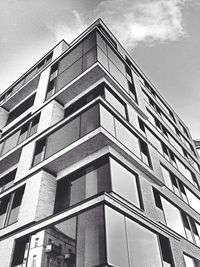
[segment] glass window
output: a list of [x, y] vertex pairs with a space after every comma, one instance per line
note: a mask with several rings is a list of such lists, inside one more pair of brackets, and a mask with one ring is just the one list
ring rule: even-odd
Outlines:
[[195, 194], [193, 194], [190, 190], [185, 187], [185, 191], [189, 202], [189, 205], [200, 214], [200, 202], [199, 198], [196, 197]]
[[10, 172], [0, 179], [0, 192], [1, 192], [7, 189], [13, 185], [16, 173], [16, 169]]
[[166, 168], [161, 165], [161, 169], [165, 184], [165, 185], [173, 191], [173, 189], [171, 179], [170, 173]]
[[47, 140], [46, 149], [45, 158], [47, 158], [56, 153], [62, 149], [66, 147], [75, 141], [79, 139], [80, 121], [80, 116], [77, 117], [48, 136]]
[[97, 54], [96, 47], [93, 48], [83, 56], [83, 71], [84, 71], [94, 64], [96, 62], [97, 58]]
[[168, 201], [163, 198], [160, 199], [162, 199], [162, 203], [165, 216], [166, 220], [167, 226], [176, 232], [184, 237], [185, 237], [185, 233], [182, 220], [181, 217], [179, 209], [178, 209]]
[[109, 60], [109, 67], [110, 73], [117, 81], [127, 92], [129, 92], [128, 83], [126, 78], [113, 63]]
[[101, 158], [96, 162], [91, 164], [87, 167], [82, 168], [81, 170], [77, 171], [73, 174], [69, 175], [65, 178], [57, 182], [57, 187], [55, 205], [55, 212], [58, 212], [68, 207], [78, 203], [96, 194], [104, 191], [109, 192], [111, 191], [111, 181], [110, 176], [108, 158]]
[[104, 54], [104, 53], [98, 46], [97, 49], [97, 54], [98, 60], [103, 66], [103, 68], [104, 66], [107, 71], [108, 69], [108, 58], [106, 54]]
[[17, 221], [18, 217], [19, 211], [21, 204], [22, 199], [24, 191], [24, 187], [19, 189], [14, 193], [14, 196], [12, 202], [11, 210], [9, 216], [8, 225], [9, 225]]
[[95, 105], [81, 114], [81, 134], [80, 132], [81, 137], [92, 131], [98, 127], [99, 127], [99, 106], [97, 105]]
[[124, 145], [133, 153], [140, 158], [141, 158], [140, 153], [138, 138], [133, 134], [122, 124], [117, 120], [115, 120], [116, 134], [117, 139]]
[[27, 137], [29, 127], [29, 123], [26, 123], [26, 124], [22, 126], [20, 133], [19, 139], [18, 140], [18, 144], [24, 141]]
[[23, 238], [16, 240], [14, 250], [12, 262], [11, 266], [13, 267], [16, 266], [22, 265], [24, 263], [24, 259], [26, 252], [26, 251], [29, 246], [29, 237], [23, 237]]
[[39, 123], [40, 115], [36, 115], [38, 116], [34, 117], [31, 123], [30, 131], [29, 132], [29, 136], [31, 136], [37, 132], [38, 125]]
[[68, 68], [57, 77], [57, 84], [56, 91], [58, 91], [74, 79], [79, 75], [82, 73], [82, 58], [80, 58]]
[[125, 75], [126, 73], [125, 69], [125, 65], [116, 53], [108, 46], [107, 48], [108, 50], [108, 56], [109, 58], [120, 71]]
[[88, 37], [87, 35], [86, 39], [83, 41], [83, 54], [84, 54], [96, 45], [96, 32], [91, 33]]
[[56, 85], [56, 79], [55, 79], [51, 81], [50, 81], [47, 88], [46, 99], [48, 99], [55, 93]]
[[105, 97], [106, 101], [107, 101], [122, 115], [125, 119], [126, 117], [126, 108], [125, 104], [118, 100], [117, 97], [114, 96], [110, 91], [105, 88]]
[[147, 138], [154, 146], [162, 155], [163, 153], [161, 142], [152, 132], [147, 129], [149, 128], [145, 128], [146, 132]]
[[40, 140], [36, 143], [35, 154], [34, 152], [33, 166], [37, 165], [39, 163], [43, 160], [44, 156], [46, 143], [46, 139], [45, 138], [41, 140]]
[[94, 208], [83, 213], [78, 216], [78, 225], [77, 229], [78, 233], [77, 238], [77, 259], [76, 266], [86, 267], [90, 267], [97, 266], [105, 264], [105, 237], [104, 222], [103, 205], [98, 207]]
[[21, 86], [22, 88], [22, 86], [24, 83], [24, 79], [20, 80], [13, 88], [12, 93], [13, 95], [15, 91], [16, 92]]
[[106, 43], [99, 33], [97, 33], [97, 44], [106, 55], [107, 55], [107, 44]]
[[37, 68], [34, 69], [26, 75], [25, 79], [25, 83], [30, 80], [33, 76], [35, 76], [37, 72]]
[[147, 142], [145, 142], [141, 139], [139, 139], [140, 143], [141, 157], [142, 161], [149, 166], [151, 166], [151, 163], [149, 154], [148, 147], [146, 143]]
[[10, 199], [10, 195], [8, 196], [7, 196], [2, 199], [1, 198], [0, 205], [0, 228], [2, 228], [3, 227], [5, 223], [6, 215], [7, 212]]
[[163, 266], [166, 267], [170, 267], [174, 266], [172, 256], [169, 240], [169, 239], [166, 238], [166, 237], [159, 235], [159, 239], [162, 253], [163, 259]]
[[137, 223], [127, 218], [126, 221], [127, 229], [128, 245], [130, 253], [130, 256], [131, 266], [143, 267], [147, 267], [162, 266], [162, 262], [158, 243], [158, 239], [157, 235], [148, 230]]
[[107, 130], [108, 132], [114, 136], [115, 136], [114, 118], [114, 116], [109, 112], [108, 112], [101, 104], [100, 107], [100, 122], [101, 126]]
[[71, 51], [60, 60], [59, 65], [59, 74], [69, 67], [70, 66], [77, 60], [82, 56], [82, 46], [83, 44], [82, 43], [77, 46]]
[[123, 197], [126, 200], [130, 202], [136, 206], [140, 208], [140, 204], [139, 193], [136, 175], [135, 175], [129, 171], [113, 159], [111, 157], [110, 160], [111, 175], [112, 183], [112, 190], [116, 193]]
[[[15, 119], [21, 115], [33, 105], [35, 97], [35, 94], [34, 94], [31, 96], [23, 102], [17, 107], [10, 112], [7, 120], [7, 125]], [[30, 86], [31, 86], [30, 82], [28, 85], [30, 84]]]
[[129, 266], [128, 257], [127, 243], [126, 238], [125, 219], [123, 215], [119, 213], [108, 207], [105, 207], [106, 232], [106, 238], [107, 254], [107, 258], [108, 264], [112, 265], [113, 266], [120, 266], [127, 267]]
[[180, 197], [181, 197], [181, 194], [179, 189], [177, 180], [173, 174], [171, 177], [171, 179], [173, 187], [173, 189], [174, 193]]
[[179, 172], [185, 176], [190, 182], [194, 184], [194, 183], [191, 173], [184, 165], [177, 157], [176, 160], [176, 161]]
[[12, 149], [16, 146], [20, 135], [20, 130], [19, 130], [7, 138], [4, 142], [4, 143], [1, 154], [2, 154], [2, 155], [6, 153]]
[[193, 258], [190, 257], [184, 254], [184, 259], [186, 267], [196, 267], [196, 265]]
[[189, 217], [183, 212], [181, 212], [181, 215], [183, 222], [186, 234], [187, 239], [192, 242], [193, 242], [192, 232], [191, 229], [189, 221]]

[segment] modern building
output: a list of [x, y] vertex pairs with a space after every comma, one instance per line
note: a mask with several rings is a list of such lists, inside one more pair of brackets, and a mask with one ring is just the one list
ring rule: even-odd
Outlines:
[[135, 63], [100, 19], [95, 22], [69, 45], [63, 40], [12, 85], [1, 95], [0, 114], [0, 127], [1, 131], [0, 148], [0, 267], [132, 267], [200, 267], [200, 181], [199, 156], [188, 128]]

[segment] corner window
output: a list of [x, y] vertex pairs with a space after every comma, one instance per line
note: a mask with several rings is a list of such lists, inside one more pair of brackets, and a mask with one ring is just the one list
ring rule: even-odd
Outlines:
[[133, 173], [124, 167], [115, 160], [112, 158], [110, 158], [111, 177], [112, 181], [112, 190], [127, 201], [140, 208], [142, 207], [141, 202], [141, 193], [140, 191], [138, 177]]
[[10, 123], [14, 120], [21, 115], [32, 106], [33, 106], [34, 101], [35, 97], [35, 94], [34, 94], [31, 96], [17, 107], [9, 113], [6, 126], [7, 125]]
[[2, 192], [9, 188], [13, 185], [16, 173], [16, 169], [12, 171], [7, 174], [1, 178], [0, 179], [0, 192]]
[[89, 165], [62, 179], [57, 182], [57, 187], [56, 194], [54, 211], [55, 213], [59, 212], [84, 200], [101, 192], [111, 192], [111, 182], [110, 177], [109, 162], [108, 158], [101, 158], [93, 163]]
[[0, 200], [0, 228], [2, 228], [6, 226], [16, 222], [18, 218], [19, 211], [21, 204], [22, 199], [24, 191], [24, 187], [21, 187], [14, 192], [4, 197]]
[[141, 156], [142, 160], [146, 165], [151, 166], [151, 164], [149, 152], [148, 147], [146, 143], [147, 142], [145, 142], [141, 139], [139, 139], [140, 144]]

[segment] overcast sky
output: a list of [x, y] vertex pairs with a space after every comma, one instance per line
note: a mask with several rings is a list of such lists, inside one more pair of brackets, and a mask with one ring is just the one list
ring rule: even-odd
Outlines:
[[200, 138], [200, 32], [200, 0], [55, 0], [0, 0], [0, 82], [1, 80], [0, 92], [3, 91], [37, 61], [58, 42], [63, 38], [69, 43], [80, 33], [95, 20], [100, 16], [118, 39], [126, 48], [136, 62], [177, 113], [188, 126], [190, 128], [193, 138]]

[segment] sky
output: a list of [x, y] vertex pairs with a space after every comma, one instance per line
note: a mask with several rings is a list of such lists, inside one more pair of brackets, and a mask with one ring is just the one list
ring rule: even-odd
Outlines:
[[63, 38], [69, 43], [95, 20], [100, 17], [123, 45], [150, 80], [189, 128], [194, 139], [200, 139], [200, 36], [199, 32], [200, 28], [200, 0], [55, 0], [0, 0], [0, 93], [1, 93]]

